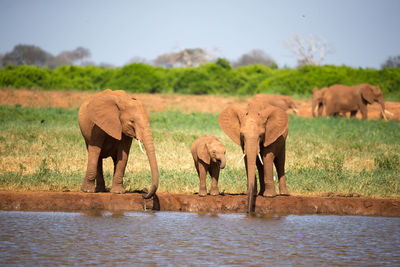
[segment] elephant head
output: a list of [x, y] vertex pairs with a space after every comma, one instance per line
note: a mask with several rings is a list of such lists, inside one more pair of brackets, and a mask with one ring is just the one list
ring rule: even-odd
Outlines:
[[216, 163], [219, 165], [220, 169], [224, 169], [226, 165], [226, 160], [225, 153], [226, 155], [226, 150], [223, 144], [220, 142], [214, 137], [211, 136], [207, 138], [208, 140], [202, 144], [197, 147], [197, 154], [198, 156], [204, 163], [209, 164], [212, 162]]
[[315, 117], [316, 117], [316, 111], [318, 108], [318, 116], [322, 116], [323, 102], [323, 98], [327, 89], [328, 88], [323, 88], [319, 90], [318, 89], [317, 87], [314, 87], [312, 91], [313, 95], [312, 104], [312, 116]]
[[219, 124], [221, 128], [236, 144], [240, 145], [245, 156], [248, 184], [248, 212], [252, 211], [255, 199], [256, 191], [255, 172], [257, 156], [261, 150], [270, 146], [282, 136], [286, 137], [288, 129], [288, 124], [289, 118], [286, 112], [279, 108], [268, 105], [264, 105], [254, 101], [249, 103], [247, 109], [243, 109], [236, 105], [231, 105], [221, 112], [219, 119]]
[[381, 112], [382, 116], [385, 120], [387, 119], [385, 113], [385, 104], [383, 94], [380, 88], [377, 86], [372, 85], [368, 84], [361, 84], [360, 87], [361, 98], [369, 104], [371, 104], [375, 102], [379, 103], [381, 107]]
[[143, 197], [148, 199], [154, 195], [158, 187], [158, 169], [153, 140], [150, 128], [150, 118], [142, 102], [134, 98], [129, 97], [127, 93], [121, 90], [117, 91], [113, 91], [108, 89], [97, 97], [92, 99], [88, 105], [88, 113], [92, 121], [100, 128], [109, 135], [117, 140], [121, 140], [123, 134], [129, 137], [134, 138], [142, 142], [144, 145], [150, 166], [152, 178], [152, 187], [148, 194]]
[[296, 114], [298, 113], [297, 107], [295, 103], [291, 97], [282, 95], [282, 98], [286, 105], [288, 109], [292, 109], [295, 115]]
[[273, 106], [278, 107], [286, 111], [289, 109], [293, 110], [294, 114], [297, 114], [298, 112], [296, 105], [292, 98], [288, 96], [276, 94], [265, 94], [261, 93], [253, 96], [250, 100], [250, 102], [254, 102], [254, 101], [263, 103], [264, 104], [268, 104]]

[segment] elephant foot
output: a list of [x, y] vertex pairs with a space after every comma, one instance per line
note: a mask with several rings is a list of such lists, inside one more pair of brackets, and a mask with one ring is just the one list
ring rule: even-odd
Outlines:
[[112, 193], [119, 194], [124, 194], [126, 192], [123, 186], [119, 185], [115, 185], [114, 187], [113, 185], [110, 192]]
[[278, 195], [282, 196], [289, 196], [291, 195], [287, 192], [283, 192]]
[[273, 198], [277, 196], [276, 192], [271, 193], [265, 192], [264, 191], [263, 196], [269, 198]]
[[95, 187], [95, 183], [93, 179], [93, 181], [91, 180], [87, 180], [85, 179], [81, 187], [81, 191], [88, 193], [94, 193], [96, 192]]
[[219, 190], [217, 189], [211, 189], [210, 194], [210, 195], [214, 196], [218, 196], [219, 194]]
[[206, 190], [199, 190], [198, 196], [199, 195], [201, 197], [205, 197], [207, 194]]

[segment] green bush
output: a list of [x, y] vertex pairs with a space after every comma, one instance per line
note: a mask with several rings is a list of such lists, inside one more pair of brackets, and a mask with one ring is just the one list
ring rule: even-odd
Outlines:
[[117, 89], [123, 89], [131, 92], [150, 93], [215, 94], [246, 95], [252, 95], [256, 93], [278, 93], [288, 95], [310, 96], [314, 87], [322, 88], [337, 84], [354, 85], [362, 83], [368, 83], [380, 86], [386, 98], [400, 100], [400, 68], [385, 68], [380, 70], [372, 69], [353, 68], [346, 66], [336, 66], [332, 65], [320, 66], [305, 66], [295, 69], [277, 69], [255, 64], [236, 68], [232, 68], [226, 59], [219, 59], [215, 62], [195, 67], [167, 69], [162, 67], [156, 67], [140, 63], [136, 63], [117, 68], [108, 68], [92, 66], [62, 66], [52, 70], [46, 68], [33, 66], [8, 66], [0, 70], [0, 87], [56, 89], [63, 90], [101, 90], [106, 88]]

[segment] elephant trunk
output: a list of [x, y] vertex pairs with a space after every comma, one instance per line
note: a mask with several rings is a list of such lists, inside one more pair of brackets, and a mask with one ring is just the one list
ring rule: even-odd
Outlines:
[[256, 166], [256, 162], [258, 151], [257, 152], [258, 143], [247, 147], [249, 148], [245, 150], [246, 158], [247, 180], [248, 178], [248, 208], [247, 213], [251, 213], [255, 211], [255, 197], [257, 193], [256, 186], [255, 174]]
[[224, 169], [226, 165], [226, 158], [224, 157], [223, 156], [220, 160], [220, 169]]
[[147, 194], [143, 194], [142, 197], [146, 199], [148, 199], [154, 196], [158, 188], [159, 177], [157, 161], [155, 151], [153, 139], [149, 128], [144, 131], [143, 138], [143, 142], [149, 162], [150, 167], [151, 171], [152, 181], [152, 186], [150, 190]]
[[312, 117], [315, 117], [316, 116], [317, 102], [317, 101], [313, 99], [312, 102]]
[[380, 104], [381, 108], [381, 112], [382, 116], [384, 119], [384, 120], [388, 120], [387, 119], [385, 112], [385, 104], [382, 96], [382, 99], [379, 99], [378, 102]]

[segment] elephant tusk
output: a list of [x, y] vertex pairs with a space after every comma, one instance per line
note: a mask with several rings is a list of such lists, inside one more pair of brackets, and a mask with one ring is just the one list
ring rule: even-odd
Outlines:
[[384, 112], [390, 116], [394, 116], [394, 113], [390, 112], [389, 111], [385, 109], [385, 111]]
[[387, 121], [388, 120], [385, 114], [385, 110], [381, 107], [381, 113], [384, 120]]
[[298, 112], [299, 111], [295, 108], [293, 108], [294, 113], [297, 114]]
[[243, 155], [240, 159], [237, 164], [241, 164], [240, 163], [244, 158], [246, 155], [244, 153]]
[[142, 153], [145, 154], [145, 153], [142, 147], [141, 142], [138, 138], [137, 140], [138, 144]]
[[263, 163], [260, 153], [258, 153], [258, 156], [261, 163], [263, 166]]

